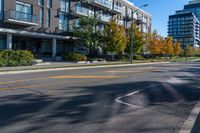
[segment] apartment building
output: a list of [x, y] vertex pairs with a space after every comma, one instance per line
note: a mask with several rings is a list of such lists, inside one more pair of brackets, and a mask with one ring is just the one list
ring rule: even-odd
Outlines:
[[139, 27], [142, 32], [151, 32], [151, 15], [142, 10], [137, 7], [132, 3], [126, 0], [0, 0], [0, 49], [15, 49], [29, 50], [38, 58], [54, 58], [66, 52], [73, 51], [74, 45], [74, 38], [71, 33], [73, 32], [73, 28], [78, 25], [79, 17], [90, 16], [96, 17], [99, 20], [96, 29], [99, 30], [103, 30], [105, 26], [109, 21], [112, 17], [116, 17], [121, 25], [125, 26], [127, 29], [130, 25], [132, 20], [138, 23]]
[[200, 20], [200, 0], [193, 0], [188, 2], [190, 3], [186, 5], [184, 5], [184, 10], [179, 10], [173, 15], [169, 16], [168, 35], [174, 38], [174, 42], [179, 42], [181, 43], [183, 47], [188, 44], [193, 46], [195, 47], [199, 47], [200, 45], [200, 32], [199, 34], [200, 28], [199, 24]]
[[199, 28], [200, 24], [198, 20], [194, 14], [194, 13], [189, 12], [191, 13], [181, 13], [169, 16], [169, 27], [168, 32], [169, 36], [172, 36], [174, 40], [174, 42], [178, 42], [181, 43], [182, 47], [185, 47], [187, 45], [191, 45], [197, 47], [198, 47], [200, 41], [199, 36], [200, 35]]

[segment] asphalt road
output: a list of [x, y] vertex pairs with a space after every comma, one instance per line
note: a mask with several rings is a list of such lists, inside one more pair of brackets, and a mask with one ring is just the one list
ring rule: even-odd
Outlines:
[[[104, 68], [59, 71], [23, 74], [3, 75], [0, 76], [0, 133], [178, 133], [186, 119], [195, 105], [199, 101], [200, 95], [200, 62], [194, 62], [192, 63], [174, 63], [155, 65], [150, 65], [130, 67]], [[195, 133], [199, 133], [200, 122], [196, 122], [193, 131]]]

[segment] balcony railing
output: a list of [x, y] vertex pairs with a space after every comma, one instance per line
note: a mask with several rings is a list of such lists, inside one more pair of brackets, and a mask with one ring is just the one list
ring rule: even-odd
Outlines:
[[86, 16], [90, 15], [89, 14], [89, 10], [86, 8], [78, 6], [76, 6], [75, 12], [78, 14]]
[[118, 20], [118, 24], [123, 26], [124, 25], [124, 21], [122, 20]]
[[112, 9], [112, 2], [111, 2], [107, 0], [90, 0], [93, 2], [105, 7]]
[[98, 19], [105, 22], [109, 22], [111, 20], [111, 16], [102, 14], [99, 14], [97, 17]]
[[4, 13], [4, 20], [10, 22], [21, 23], [29, 25], [37, 25], [37, 17], [34, 15], [29, 14], [21, 12], [15, 11], [8, 11]]
[[115, 5], [113, 6], [113, 10], [118, 12], [121, 13], [122, 13], [123, 10], [122, 7]]

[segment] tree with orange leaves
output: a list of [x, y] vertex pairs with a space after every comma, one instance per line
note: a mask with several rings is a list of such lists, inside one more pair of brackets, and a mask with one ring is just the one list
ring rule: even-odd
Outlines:
[[174, 44], [173, 49], [173, 53], [178, 59], [178, 56], [182, 53], [182, 49], [180, 45], [180, 42], [179, 44], [178, 42]]
[[150, 53], [154, 55], [160, 55], [161, 54], [162, 46], [162, 38], [159, 36], [158, 35], [156, 31], [154, 31], [152, 35], [151, 40], [147, 45], [147, 47]]
[[163, 45], [162, 49], [162, 53], [163, 55], [167, 55], [171, 57], [173, 55], [174, 51], [174, 46], [173, 48], [174, 43], [173, 45], [173, 39], [169, 37], [167, 37], [167, 38], [163, 40], [163, 44], [161, 45]]

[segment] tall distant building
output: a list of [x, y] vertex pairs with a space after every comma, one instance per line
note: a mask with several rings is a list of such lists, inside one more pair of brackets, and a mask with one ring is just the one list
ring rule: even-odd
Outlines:
[[174, 38], [174, 42], [179, 42], [181, 43], [183, 47], [188, 44], [193, 46], [198, 47], [200, 46], [200, 23], [199, 25], [200, 19], [200, 0], [192, 0], [194, 1], [190, 1], [189, 4], [185, 5], [183, 10], [178, 10], [174, 15], [170, 15], [169, 18], [168, 31], [168, 35]]

